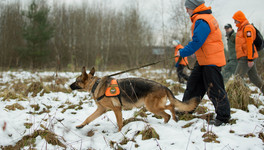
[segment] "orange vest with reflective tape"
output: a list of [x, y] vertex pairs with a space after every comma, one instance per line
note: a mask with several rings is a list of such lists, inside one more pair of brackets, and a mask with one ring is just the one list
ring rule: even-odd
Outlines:
[[[213, 15], [209, 14], [195, 14], [191, 17], [192, 23], [193, 21], [192, 28], [192, 36], [193, 34], [195, 23], [196, 21], [201, 19], [207, 22], [209, 26], [211, 31], [208, 36], [201, 48], [196, 51], [195, 54], [199, 65], [215, 65], [219, 67], [224, 66], [226, 63], [224, 51], [224, 46], [222, 40], [222, 34], [219, 28], [218, 22], [216, 20]], [[202, 4], [195, 9], [194, 12], [198, 12], [210, 9], [210, 7], [207, 7], [203, 4]]]
[[[182, 58], [182, 59], [179, 64], [183, 65], [187, 66], [185, 65], [189, 63], [188, 62], [187, 57], [186, 57]], [[176, 56], [178, 51], [179, 51], [179, 49], [185, 48], [180, 44], [176, 46], [175, 49], [175, 55], [173, 56]], [[177, 63], [179, 58], [180, 57], [175, 57], [175, 62]], [[184, 60], [183, 61], [183, 59], [184, 59]]]
[[118, 86], [117, 80], [116, 79], [112, 79], [114, 80], [111, 80], [110, 86], [106, 89], [105, 94], [107, 96], [116, 96], [120, 94], [120, 90]]

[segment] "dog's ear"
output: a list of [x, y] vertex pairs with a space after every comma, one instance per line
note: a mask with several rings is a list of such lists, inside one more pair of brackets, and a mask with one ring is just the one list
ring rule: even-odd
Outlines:
[[95, 73], [95, 68], [93, 66], [92, 69], [91, 68], [89, 75], [90, 73], [93, 77]]
[[84, 66], [82, 69], [82, 74], [83, 80], [85, 80], [89, 77], [88, 76], [86, 72], [86, 68]]
[[86, 73], [86, 69], [83, 65], [82, 70], [82, 74], [84, 75], [88, 73]]

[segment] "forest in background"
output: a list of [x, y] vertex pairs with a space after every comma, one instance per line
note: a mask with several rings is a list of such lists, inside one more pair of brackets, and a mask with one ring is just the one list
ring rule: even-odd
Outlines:
[[[133, 6], [119, 10], [107, 7], [108, 6], [95, 3], [91, 4], [85, 3], [80, 7], [73, 7], [61, 2], [61, 4], [54, 2], [51, 7], [45, 0], [34, 0], [24, 9], [19, 2], [8, 3], [1, 5], [0, 18], [0, 66], [2, 70], [17, 69], [55, 69], [60, 71], [65, 70], [75, 71], [84, 66], [90, 67], [95, 66], [100, 70], [104, 70], [116, 68], [130, 68], [148, 63], [173, 55], [174, 51], [169, 44], [161, 43], [157, 45], [157, 41], [154, 36], [154, 32], [151, 25], [144, 16], [140, 15], [139, 11], [136, 6]], [[180, 37], [183, 42], [190, 37], [189, 30], [184, 30], [174, 35], [171, 32], [170, 35], [161, 35], [167, 40], [166, 43], [168, 43], [174, 38]], [[176, 22], [181, 21], [185, 27], [191, 24], [183, 15], [177, 15], [180, 13], [185, 13], [183, 9], [178, 9], [172, 15], [172, 20]], [[153, 47], [160, 47], [166, 50], [164, 55], [156, 55], [152, 53]], [[180, 27], [176, 25], [175, 29]], [[162, 67], [165, 67], [163, 62]]]

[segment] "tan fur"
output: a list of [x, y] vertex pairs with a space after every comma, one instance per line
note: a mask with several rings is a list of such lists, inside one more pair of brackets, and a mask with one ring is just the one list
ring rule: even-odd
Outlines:
[[[173, 120], [177, 121], [175, 113], [175, 107], [179, 111], [185, 111], [187, 112], [192, 111], [196, 108], [199, 103], [199, 98], [193, 98], [186, 102], [182, 102], [175, 98], [171, 91], [163, 86], [154, 82], [148, 85], [158, 86], [153, 88], [154, 92], [148, 93], [146, 97], [139, 98], [133, 103], [128, 100], [122, 100], [122, 107], [118, 99], [119, 98], [113, 97], [105, 97], [96, 103], [98, 107], [96, 111], [91, 115], [81, 124], [75, 127], [81, 128], [88, 124], [100, 116], [104, 113], [109, 109], [114, 111], [116, 118], [119, 130], [119, 131], [123, 128], [122, 113], [122, 108], [126, 109], [130, 109], [134, 107], [140, 107], [145, 105], [146, 109], [151, 112], [164, 118], [164, 122], [167, 123], [170, 119], [171, 116], [163, 110], [170, 110]], [[85, 69], [83, 66], [82, 76], [77, 77], [76, 81], [71, 86], [72, 89], [84, 89], [91, 93], [92, 88], [95, 83], [99, 78], [94, 75], [95, 71], [93, 67], [87, 75]], [[103, 95], [108, 85], [108, 81], [109, 77], [106, 76], [101, 79], [96, 89], [92, 94], [92, 98], [96, 100]], [[170, 100], [170, 104], [166, 105], [168, 99]]]

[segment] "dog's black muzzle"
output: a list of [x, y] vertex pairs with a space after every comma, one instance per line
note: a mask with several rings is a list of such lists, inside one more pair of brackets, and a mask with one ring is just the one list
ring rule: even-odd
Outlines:
[[75, 84], [77, 83], [75, 82], [71, 84], [70, 87], [72, 90], [83, 89], [79, 86]]

